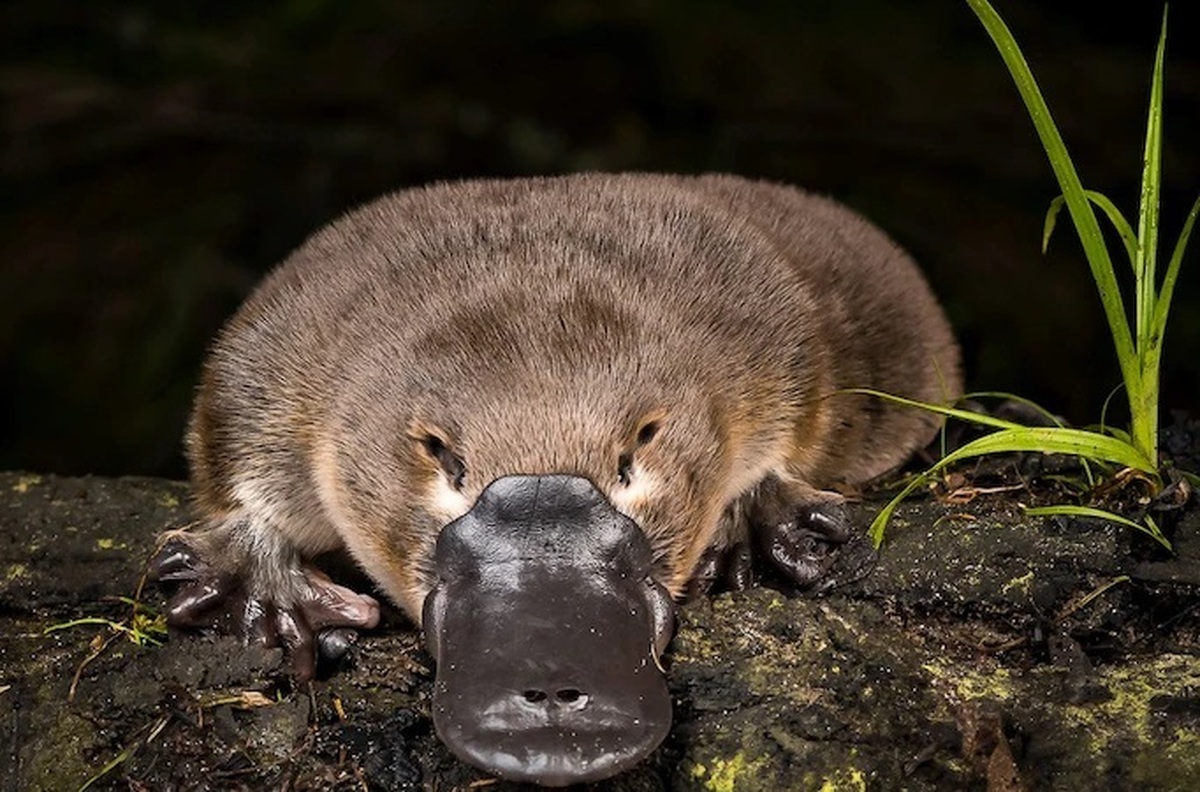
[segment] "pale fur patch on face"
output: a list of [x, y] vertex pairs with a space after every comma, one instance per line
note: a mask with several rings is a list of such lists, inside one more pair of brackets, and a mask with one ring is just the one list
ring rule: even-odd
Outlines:
[[454, 488], [444, 475], [439, 474], [432, 477], [428, 491], [429, 495], [429, 512], [444, 524], [451, 522], [467, 513], [473, 504], [463, 492]]
[[635, 519], [642, 505], [658, 496], [662, 488], [662, 482], [660, 478], [650, 471], [635, 462], [630, 471], [630, 481], [628, 485], [618, 484], [610, 489], [608, 494], [613, 506], [626, 515]]

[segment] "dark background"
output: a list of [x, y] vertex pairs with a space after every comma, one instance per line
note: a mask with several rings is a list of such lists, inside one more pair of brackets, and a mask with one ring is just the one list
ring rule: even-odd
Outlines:
[[[992, 45], [964, 2], [953, 0], [710, 2], [694, 0], [535, 3], [516, 0], [208, 2], [21, 0], [0, 10], [0, 97], [3, 103], [0, 208], [0, 469], [181, 475], [180, 438], [204, 347], [259, 276], [322, 223], [381, 192], [434, 179], [605, 170], [728, 171], [792, 182], [839, 197], [886, 228], [921, 261], [961, 335], [971, 388], [1019, 392], [1081, 424], [1095, 420], [1118, 375], [1098, 299], [1072, 230], [1064, 223], [1044, 258], [1039, 251], [1043, 212], [1057, 190], [1028, 118]], [[1106, 5], [1078, 0], [996, 0], [1032, 63], [1087, 186], [1104, 191], [1135, 218], [1148, 83], [1162, 6], [1135, 0]], [[1189, 0], [1173, 6], [1167, 60], [1163, 261], [1200, 186], [1200, 14]], [[1166, 340], [1164, 405], [1197, 409], [1200, 380], [1200, 277], [1196, 239], [1184, 268]]]

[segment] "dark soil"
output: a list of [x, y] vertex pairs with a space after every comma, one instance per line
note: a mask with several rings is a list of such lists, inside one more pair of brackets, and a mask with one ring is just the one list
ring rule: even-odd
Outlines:
[[[684, 607], [668, 659], [676, 722], [665, 744], [640, 768], [593, 788], [605, 790], [852, 790], [1193, 789], [1200, 766], [1200, 509], [1180, 509], [1158, 516], [1175, 542], [1174, 558], [1131, 530], [1073, 518], [1024, 518], [1020, 504], [1063, 494], [1028, 489], [1008, 459], [973, 471], [969, 482], [904, 505], [891, 525], [885, 550], [871, 576], [820, 598], [789, 597], [766, 588], [703, 598]], [[132, 606], [116, 597], [134, 597], [158, 531], [187, 522], [185, 484], [149, 479], [66, 478], [0, 473], [0, 791], [97, 789], [457, 790], [513, 788], [454, 760], [433, 734], [429, 714], [432, 663], [411, 626], [395, 612], [355, 646], [348, 661], [311, 686], [294, 687], [279, 651], [246, 649], [233, 639], [172, 636], [161, 646], [139, 646], [105, 625], [87, 624], [45, 632], [77, 618], [98, 617], [129, 625]], [[855, 504], [852, 515], [865, 525], [880, 506], [878, 499]], [[150, 607], [162, 606], [163, 593], [148, 587], [140, 597]], [[1196, 446], [1172, 436], [1181, 457]]]

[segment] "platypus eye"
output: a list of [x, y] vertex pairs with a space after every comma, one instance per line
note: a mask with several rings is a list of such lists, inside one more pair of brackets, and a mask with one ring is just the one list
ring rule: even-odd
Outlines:
[[465, 464], [462, 459], [447, 447], [442, 439], [434, 435], [426, 435], [422, 441], [425, 451], [437, 461], [455, 489], [461, 489], [465, 479], [466, 469]]
[[655, 438], [660, 428], [658, 421], [650, 421], [642, 426], [639, 430], [637, 437], [637, 442], [639, 446], [645, 445]]

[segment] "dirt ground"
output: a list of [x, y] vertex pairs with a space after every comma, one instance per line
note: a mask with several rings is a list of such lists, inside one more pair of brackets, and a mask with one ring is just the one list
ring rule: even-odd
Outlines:
[[[1077, 519], [1024, 517], [1021, 506], [1049, 496], [1025, 486], [1011, 459], [1006, 470], [976, 472], [970, 486], [913, 501], [899, 510], [872, 575], [820, 598], [791, 597], [767, 588], [702, 598], [683, 607], [666, 665], [675, 707], [674, 727], [662, 747], [636, 770], [592, 787], [598, 790], [1087, 790], [1193, 790], [1200, 767], [1200, 511], [1193, 506], [1161, 517], [1176, 546], [1174, 558], [1128, 529]], [[433, 666], [416, 633], [395, 611], [355, 646], [347, 661], [310, 686], [293, 686], [279, 652], [246, 649], [232, 639], [172, 636], [161, 645], [138, 646], [124, 632], [87, 618], [153, 630], [154, 619], [130, 605], [158, 531], [187, 522], [185, 484], [151, 479], [72, 478], [0, 473], [0, 791], [103, 789], [140, 790], [516, 790], [456, 761], [433, 735], [428, 708]], [[1192, 422], [1172, 436], [1181, 454], [1194, 453], [1199, 426]], [[881, 504], [877, 499], [855, 504], [852, 515], [865, 525]], [[150, 609], [162, 606], [163, 593], [149, 586], [139, 596]]]

